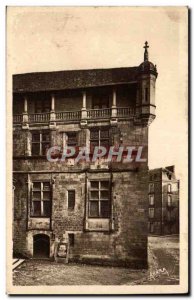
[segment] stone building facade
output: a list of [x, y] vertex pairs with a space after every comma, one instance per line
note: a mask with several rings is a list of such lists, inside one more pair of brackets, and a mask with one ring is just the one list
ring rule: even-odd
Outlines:
[[154, 235], [158, 235], [179, 234], [179, 191], [180, 183], [178, 179], [176, 179], [174, 166], [169, 166], [169, 167], [154, 169], [149, 171], [149, 191], [148, 195], [149, 207], [149, 213], [148, 227], [149, 233]]
[[[147, 267], [147, 223], [148, 207], [147, 203], [148, 183], [148, 127], [155, 117], [155, 83], [157, 76], [156, 67], [148, 59], [148, 46], [146, 41], [143, 63], [136, 67], [65, 71], [20, 74], [13, 75], [13, 141], [14, 225], [13, 243], [14, 255], [22, 255], [28, 257], [54, 257], [57, 243], [66, 236], [69, 247], [69, 260], [83, 262], [125, 266], [138, 268]], [[80, 161], [75, 164], [75, 156], [62, 161], [55, 156], [55, 161], [51, 162], [47, 160], [46, 155], [49, 147], [56, 146], [62, 147], [67, 146], [88, 147], [91, 156], [94, 146], [103, 145], [108, 148], [112, 146], [134, 147], [132, 154], [133, 161], [128, 163], [118, 162], [114, 159], [109, 162], [102, 158], [94, 162]], [[142, 147], [142, 161], [136, 161], [138, 147]]]

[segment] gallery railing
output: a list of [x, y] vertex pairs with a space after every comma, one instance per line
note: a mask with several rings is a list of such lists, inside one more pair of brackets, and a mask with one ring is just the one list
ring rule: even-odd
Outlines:
[[[26, 114], [21, 114], [13, 115], [13, 123], [15, 124], [28, 123], [48, 123], [51, 121], [78, 121], [82, 119], [83, 117], [83, 111], [79, 110], [75, 111], [64, 111], [58, 112], [38, 113], [30, 114], [24, 113]], [[84, 118], [91, 120], [92, 119], [110, 119], [113, 115], [114, 114], [114, 117], [119, 118], [127, 118], [133, 116], [135, 113], [134, 109], [129, 107], [117, 107], [115, 108], [93, 109], [86, 109], [85, 112]]]
[[40, 113], [30, 114], [28, 115], [29, 123], [49, 122], [50, 120], [50, 112], [48, 113]]
[[56, 112], [55, 114], [55, 118], [56, 122], [58, 120], [80, 120], [81, 118], [81, 111], [64, 111], [62, 112]]
[[104, 109], [95, 109], [87, 110], [87, 118], [91, 119], [100, 118], [109, 118], [111, 115], [111, 108], [106, 108]]

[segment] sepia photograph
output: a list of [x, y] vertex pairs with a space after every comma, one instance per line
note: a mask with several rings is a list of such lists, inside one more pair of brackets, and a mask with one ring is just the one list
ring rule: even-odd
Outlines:
[[188, 294], [188, 75], [188, 7], [161, 7], [118, 7], [8, 6], [6, 14], [7, 30], [7, 212], [7, 294], [83, 294], [118, 294]]

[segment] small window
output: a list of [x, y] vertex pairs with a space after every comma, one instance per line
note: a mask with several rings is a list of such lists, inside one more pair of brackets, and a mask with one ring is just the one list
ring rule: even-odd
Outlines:
[[154, 195], [149, 195], [149, 205], [154, 205]]
[[153, 233], [154, 231], [154, 223], [150, 222], [150, 233]]
[[149, 192], [152, 193], [154, 192], [154, 183], [150, 183], [149, 186]]
[[67, 146], [72, 147], [78, 146], [77, 145], [77, 136], [76, 132], [70, 132], [66, 133], [67, 135]]
[[171, 184], [168, 184], [168, 192], [171, 193]]
[[70, 210], [74, 210], [75, 206], [75, 190], [68, 190], [68, 209]]
[[74, 247], [75, 240], [74, 235], [73, 233], [70, 234], [69, 232], [68, 237], [69, 241], [69, 245], [70, 247]]
[[170, 207], [172, 206], [172, 199], [171, 195], [168, 195], [167, 205]]
[[154, 208], [149, 208], [149, 216], [150, 218], [154, 218], [154, 212], [155, 214]]

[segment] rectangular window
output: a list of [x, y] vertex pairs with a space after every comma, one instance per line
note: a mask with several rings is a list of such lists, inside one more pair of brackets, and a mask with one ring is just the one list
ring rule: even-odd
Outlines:
[[149, 186], [149, 191], [150, 193], [154, 193], [154, 183], [150, 183]]
[[149, 195], [149, 205], [154, 205], [154, 195]]
[[168, 195], [168, 198], [167, 203], [168, 207], [171, 207], [172, 205], [172, 199], [171, 195]]
[[171, 193], [171, 184], [168, 184], [168, 192]]
[[67, 146], [69, 146], [73, 147], [77, 146], [77, 136], [76, 132], [70, 132], [66, 133], [67, 135]]
[[91, 149], [94, 149], [95, 146], [103, 146], [107, 148], [109, 147], [109, 129], [107, 128], [100, 128], [102, 129], [96, 128], [94, 128], [90, 130], [90, 145]]
[[75, 242], [74, 234], [70, 233], [72, 234], [69, 233], [68, 235], [69, 243], [70, 247], [73, 247]]
[[110, 188], [109, 181], [103, 180], [105, 181], [92, 181], [90, 182], [89, 201], [89, 217], [98, 218], [109, 218], [110, 216]]
[[42, 132], [36, 132], [32, 133], [32, 145], [31, 152], [32, 156], [46, 155], [47, 152], [50, 147], [50, 133], [48, 131], [44, 131]]
[[154, 223], [150, 222], [150, 233], [153, 233], [154, 231]]
[[74, 210], [75, 206], [75, 190], [68, 190], [68, 209], [70, 210]]
[[149, 208], [149, 218], [154, 218], [154, 212], [155, 214], [154, 208]]
[[50, 217], [51, 209], [51, 193], [50, 182], [33, 182], [32, 185], [31, 213], [31, 216], [38, 217]]

